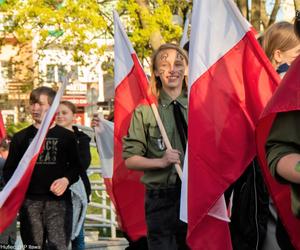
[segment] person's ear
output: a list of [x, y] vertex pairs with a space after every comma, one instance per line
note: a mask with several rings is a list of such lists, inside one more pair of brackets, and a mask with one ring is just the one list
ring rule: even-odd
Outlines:
[[273, 56], [274, 62], [278, 65], [280, 65], [282, 62], [282, 52], [278, 49], [274, 51]]

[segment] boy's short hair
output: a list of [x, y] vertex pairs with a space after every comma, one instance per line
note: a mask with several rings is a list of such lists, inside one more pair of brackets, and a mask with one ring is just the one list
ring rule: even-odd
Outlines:
[[54, 98], [56, 94], [56, 91], [49, 87], [43, 86], [42, 86], [35, 89], [31, 92], [29, 100], [30, 104], [33, 104], [39, 102], [39, 98], [41, 95], [45, 95], [48, 96], [48, 103], [51, 105], [53, 102]]

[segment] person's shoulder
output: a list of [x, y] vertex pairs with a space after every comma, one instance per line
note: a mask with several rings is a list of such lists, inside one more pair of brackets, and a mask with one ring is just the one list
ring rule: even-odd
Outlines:
[[148, 114], [152, 112], [151, 106], [146, 104], [141, 104], [137, 106], [135, 110], [135, 112], [146, 114]]
[[76, 136], [79, 140], [86, 140], [90, 141], [91, 140], [90, 136], [89, 136], [81, 129], [76, 126], [72, 126], [73, 129]]
[[74, 131], [73, 133], [72, 131], [61, 126], [56, 124], [51, 130], [51, 132], [58, 133], [65, 136], [71, 137], [75, 137]]
[[19, 131], [13, 135], [12, 140], [16, 140], [15, 139], [26, 137], [24, 136], [28, 135], [28, 133], [32, 133], [37, 131], [37, 129], [32, 125], [29, 126]]

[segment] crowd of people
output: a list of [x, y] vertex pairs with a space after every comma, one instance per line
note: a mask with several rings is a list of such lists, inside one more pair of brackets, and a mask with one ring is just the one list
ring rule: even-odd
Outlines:
[[[128, 246], [132, 249], [189, 249], [186, 241], [187, 225], [179, 219], [181, 181], [173, 165], [178, 163], [182, 168], [187, 142], [187, 113], [188, 101], [187, 94], [188, 52], [174, 44], [164, 44], [153, 54], [151, 62], [150, 93], [156, 97], [158, 110], [173, 149], [167, 149], [152, 111], [148, 105], [140, 105], [135, 109], [127, 135], [123, 139], [123, 158], [128, 169], [144, 172], [141, 182], [145, 185], [145, 213], [147, 229], [147, 245], [136, 247]], [[38, 249], [55, 249], [66, 250], [71, 242], [73, 249], [85, 249], [84, 238], [84, 216], [91, 192], [91, 188], [86, 171], [92, 161], [89, 149], [90, 138], [73, 124], [76, 108], [74, 104], [68, 101], [62, 101], [59, 106], [56, 121], [50, 128], [47, 134], [44, 147], [37, 160], [23, 204], [19, 212], [20, 232], [23, 244]], [[233, 202], [230, 226], [233, 248], [241, 250], [245, 249], [294, 249], [267, 190], [257, 159], [255, 158], [241, 177], [226, 191], [226, 197], [232, 197]], [[270, 171], [277, 181], [291, 184], [292, 196], [292, 210], [297, 220], [300, 216], [299, 184], [300, 180], [300, 138], [297, 121], [300, 117], [299, 110], [279, 114], [276, 118], [266, 144], [267, 156]], [[47, 87], [38, 87], [30, 93], [29, 106], [33, 124], [17, 133], [12, 138], [9, 146], [7, 139], [0, 142], [0, 189], [7, 183], [13, 174], [19, 162], [39, 128], [45, 113], [53, 102], [55, 91]], [[258, 40], [276, 71], [283, 76], [300, 53], [300, 14], [297, 12], [294, 26], [286, 21], [272, 24]], [[16, 220], [0, 236], [0, 246], [14, 246], [16, 238]], [[91, 126], [97, 126], [99, 122], [95, 117]], [[254, 197], [251, 191], [254, 187], [257, 192]]]

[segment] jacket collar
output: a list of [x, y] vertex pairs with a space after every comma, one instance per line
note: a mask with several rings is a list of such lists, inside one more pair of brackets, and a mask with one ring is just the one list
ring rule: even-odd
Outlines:
[[[160, 91], [159, 99], [159, 103], [160, 102], [163, 108], [168, 108], [168, 106], [172, 104], [173, 100], [162, 88]], [[174, 100], [179, 103], [182, 108], [187, 109], [187, 95], [186, 91], [182, 91], [180, 95]]]

